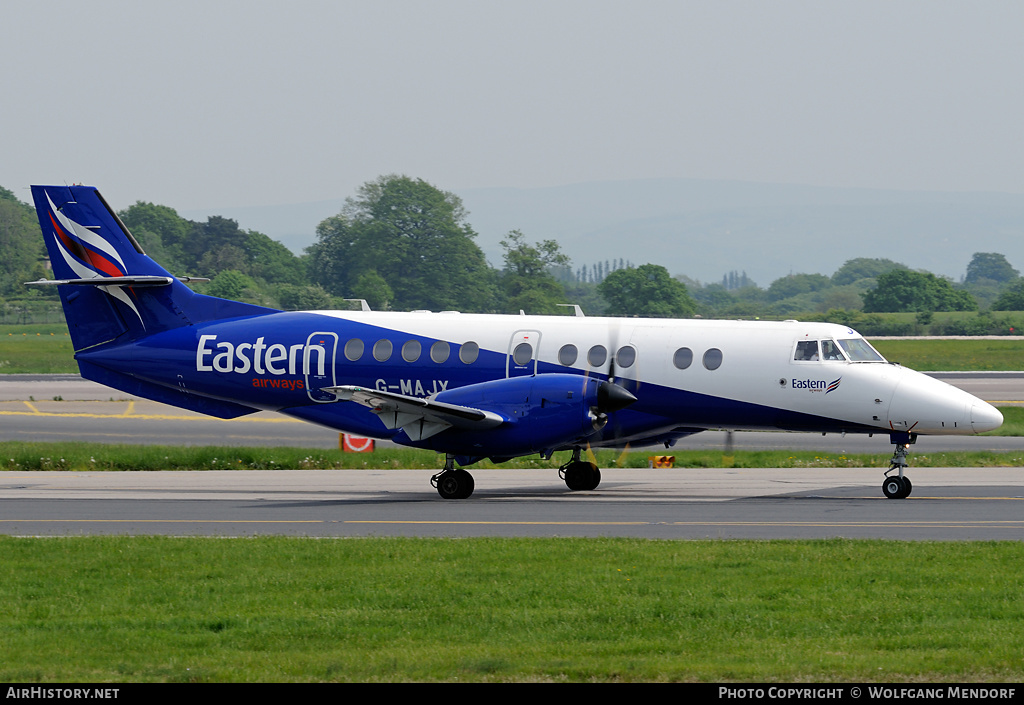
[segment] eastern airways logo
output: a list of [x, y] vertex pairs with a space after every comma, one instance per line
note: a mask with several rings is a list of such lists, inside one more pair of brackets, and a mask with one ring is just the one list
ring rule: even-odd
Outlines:
[[[49, 217], [57, 249], [65, 263], [78, 278], [87, 279], [101, 277], [116, 277], [126, 275], [128, 269], [114, 246], [101, 236], [88, 227], [74, 221], [61, 213], [47, 193], [47, 198], [50, 209]], [[112, 285], [99, 287], [105, 292], [128, 306], [139, 318], [140, 323], [144, 323], [138, 309], [127, 292], [120, 286]]]
[[824, 380], [816, 379], [792, 379], [792, 389], [804, 389], [813, 392], [823, 392], [826, 394], [833, 392], [840, 387], [842, 377], [828, 383]]

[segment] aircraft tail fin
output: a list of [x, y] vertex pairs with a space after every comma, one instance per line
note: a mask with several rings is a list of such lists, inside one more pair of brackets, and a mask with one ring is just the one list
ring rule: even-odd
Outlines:
[[196, 294], [147, 255], [116, 213], [93, 186], [32, 186], [32, 193], [55, 279], [28, 283], [32, 285], [57, 285], [74, 347], [78, 351], [114, 342], [126, 342], [166, 330], [209, 320], [274, 312], [266, 308]]

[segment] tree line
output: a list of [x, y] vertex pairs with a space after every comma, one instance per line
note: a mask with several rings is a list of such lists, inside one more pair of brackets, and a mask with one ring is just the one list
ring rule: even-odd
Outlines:
[[[914, 312], [1024, 310], [1024, 280], [1000, 253], [975, 253], [960, 283], [886, 259], [860, 258], [847, 261], [833, 275], [792, 273], [761, 289], [742, 271], [727, 272], [719, 282], [704, 283], [650, 263], [637, 266], [621, 258], [575, 267], [553, 239], [532, 243], [524, 233], [514, 229], [503, 238], [501, 267], [487, 263], [460, 198], [417, 178], [388, 174], [362, 185], [338, 213], [317, 225], [316, 241], [300, 256], [260, 232], [242, 229], [236, 221], [215, 215], [200, 223], [183, 218], [171, 207], [141, 201], [118, 213], [147, 253], [175, 274], [211, 277], [210, 283], [194, 285], [202, 293], [287, 309], [343, 308], [362, 298], [374, 309], [554, 314], [565, 311], [560, 305], [579, 304], [587, 314], [681, 317], [809, 317], [848, 321], [857, 315], [895, 311]], [[56, 292], [22, 287], [22, 282], [47, 276], [45, 255], [34, 210], [0, 187], [0, 298], [6, 302], [54, 297]]]

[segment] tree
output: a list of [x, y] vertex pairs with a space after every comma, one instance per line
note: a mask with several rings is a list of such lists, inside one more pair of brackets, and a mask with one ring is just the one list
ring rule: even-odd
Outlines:
[[977, 303], [968, 292], [955, 289], [949, 281], [927, 272], [893, 270], [877, 277], [877, 286], [863, 295], [865, 312], [885, 312], [954, 311], [977, 310]]
[[205, 223], [194, 222], [181, 217], [172, 208], [143, 202], [137, 203], [118, 214], [148, 254], [173, 274], [195, 274], [212, 277], [227, 269], [233, 269], [264, 282], [300, 285], [308, 284], [304, 262], [282, 244], [259, 232], [241, 229], [237, 221], [219, 216], [210, 216]]
[[389, 174], [363, 185], [355, 198], [349, 198], [340, 213], [321, 222], [317, 228], [318, 241], [308, 248], [310, 273], [314, 280], [334, 295], [356, 298], [355, 285], [360, 276], [372, 270], [387, 284], [394, 296], [393, 307], [399, 310], [414, 309], [489, 311], [495, 307], [494, 274], [474, 240], [476, 234], [465, 221], [466, 213], [461, 201], [455, 194], [441, 191], [423, 180]]
[[331, 296], [320, 286], [304, 286], [288, 284], [282, 284], [276, 287], [277, 297], [281, 307], [286, 310], [320, 310], [332, 308]]
[[552, 268], [568, 267], [570, 259], [560, 251], [557, 241], [547, 240], [531, 246], [520, 231], [512, 230], [500, 243], [504, 250], [504, 268], [499, 279], [506, 299], [504, 308], [509, 312], [525, 311], [536, 314], [552, 314], [558, 312], [558, 303], [564, 303], [565, 296], [564, 287], [553, 277]]
[[236, 300], [243, 298], [247, 290], [255, 287], [253, 280], [246, 275], [236, 270], [229, 269], [220, 272], [212, 279], [207, 288], [209, 295], [221, 298]]
[[989, 280], [1003, 284], [1010, 282], [1019, 277], [1020, 273], [1009, 264], [1004, 255], [996, 253], [980, 253], [975, 253], [967, 267], [964, 283], [969, 284], [979, 283], [983, 280]]
[[830, 278], [820, 274], [791, 274], [773, 281], [768, 290], [768, 297], [770, 301], [777, 301], [806, 293], [818, 291], [829, 287], [832, 283]]
[[991, 306], [991, 310], [1010, 311], [1024, 311], [1024, 278], [1019, 278], [1009, 285]]
[[[45, 258], [45, 251], [37, 220], [32, 208], [19, 200], [8, 190], [0, 187], [0, 294], [21, 296], [26, 293], [23, 282], [48, 276], [42, 265]], [[52, 292], [40, 292], [37, 296], [56, 295], [56, 290]]]
[[387, 283], [376, 271], [371, 269], [364, 271], [357, 276], [353, 284], [353, 298], [364, 299], [373, 310], [389, 310], [394, 297], [394, 293]]
[[607, 313], [611, 315], [634, 315], [650, 317], [690, 317], [696, 312], [696, 305], [684, 284], [672, 278], [667, 269], [662, 266], [653, 264], [646, 264], [636, 268], [621, 269], [611, 273], [598, 286], [598, 290], [608, 303]]
[[[196, 267], [198, 263], [185, 256], [185, 249], [192, 231], [193, 222], [181, 217], [173, 208], [146, 202], [139, 201], [119, 213], [119, 216], [148, 255], [173, 274], [180, 275], [188, 274], [199, 275]], [[214, 276], [219, 272], [207, 272], [204, 276]]]
[[895, 270], [908, 270], [906, 266], [888, 259], [880, 258], [855, 258], [845, 262], [832, 276], [832, 284], [838, 286], [851, 284], [864, 279], [876, 278], [882, 274]]

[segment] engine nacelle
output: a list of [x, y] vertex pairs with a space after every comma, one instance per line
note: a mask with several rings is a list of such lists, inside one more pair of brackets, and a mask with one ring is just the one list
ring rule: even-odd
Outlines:
[[631, 393], [613, 383], [579, 375], [553, 373], [527, 377], [515, 377], [475, 384], [444, 391], [433, 397], [437, 401], [489, 411], [501, 416], [506, 421], [495, 428], [480, 430], [464, 430], [453, 428], [420, 441], [398, 441], [409, 445], [428, 448], [456, 455], [466, 459], [483, 457], [508, 458], [548, 451], [582, 441], [604, 425], [608, 413], [635, 401]]

